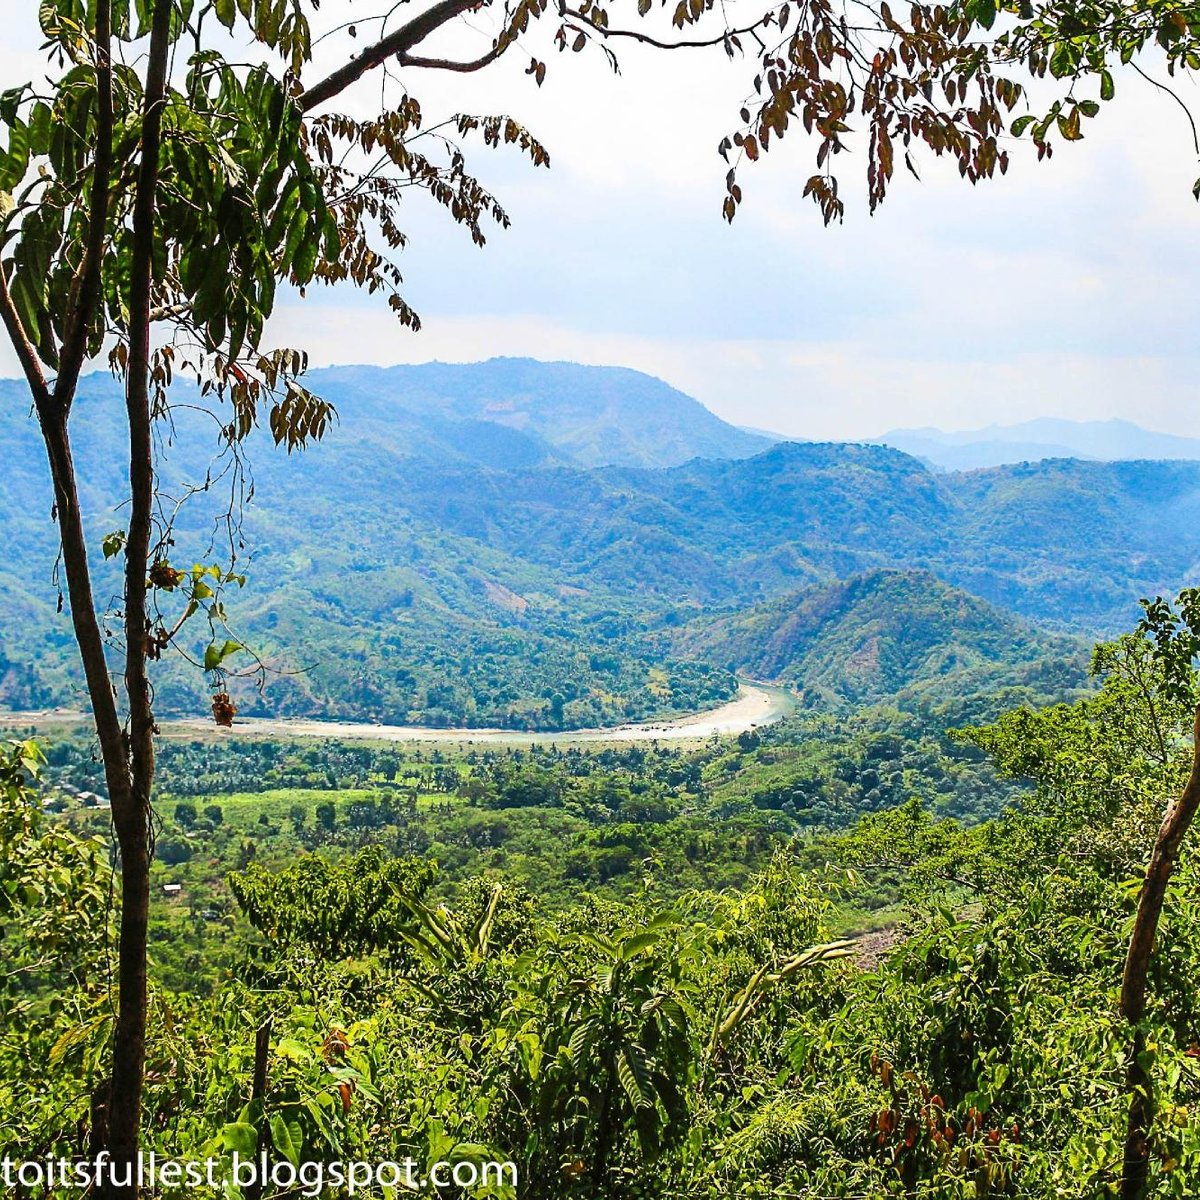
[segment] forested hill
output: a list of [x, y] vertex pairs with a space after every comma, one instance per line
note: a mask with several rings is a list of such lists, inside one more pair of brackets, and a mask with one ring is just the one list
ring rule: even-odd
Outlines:
[[847, 579], [815, 585], [728, 616], [699, 618], [671, 638], [676, 650], [753, 677], [786, 682], [800, 689], [809, 704], [863, 703], [939, 687], [950, 677], [969, 682], [971, 691], [987, 690], [989, 682], [1012, 678], [1012, 666], [1047, 660], [1079, 661], [1086, 646], [1077, 639], [1040, 632], [1027, 622], [943, 582], [927, 570], [876, 569]]
[[348, 436], [367, 439], [400, 453], [501, 467], [559, 464], [587, 467], [609, 465], [668, 467], [696, 458], [739, 458], [767, 449], [773, 439], [727, 424], [694, 399], [651, 376], [630, 369], [498, 357], [482, 363], [380, 367], [355, 366], [313, 370], [308, 384], [346, 414]]
[[[407, 436], [404, 417], [387, 433], [388, 401], [368, 398], [371, 375], [363, 372], [361, 397], [342, 397], [341, 424], [321, 447], [288, 457], [255, 436], [248, 449], [254, 487], [239, 534], [249, 585], [229, 599], [235, 629], [277, 669], [263, 698], [245, 694], [242, 710], [365, 716], [397, 722], [517, 724], [553, 728], [655, 715], [719, 700], [734, 684], [720, 665], [734, 658], [706, 652], [709, 665], [693, 663], [671, 632], [715, 609], [730, 615], [806, 588], [881, 569], [918, 570], [1036, 625], [1090, 638], [1128, 627], [1140, 596], [1166, 594], [1194, 580], [1200, 557], [1200, 462], [1051, 462], [936, 475], [910, 455], [878, 445], [780, 443], [750, 458], [696, 459], [668, 468], [611, 466], [588, 469], [559, 462], [502, 470], [448, 456]], [[0, 566], [0, 704], [15, 708], [70, 701], [73, 649], [51, 577], [56, 545], [43, 452], [17, 383], [7, 383], [0, 418], [7, 463], [0, 477], [0, 533], [8, 550]], [[76, 409], [76, 447], [93, 546], [123, 523], [113, 504], [124, 458], [113, 384], [92, 377]], [[171, 556], [183, 566], [221, 556], [230, 477], [213, 474], [211, 489], [186, 505]], [[165, 490], [177, 496], [183, 479], [204, 480], [213, 430], [182, 409], [160, 432], [166, 446]], [[160, 711], [196, 710], [204, 688], [194, 673], [165, 676], [159, 690]], [[938, 594], [947, 621], [962, 610], [959, 595]], [[100, 565], [98, 595], [119, 593]], [[908, 661], [900, 648], [881, 648], [881, 662]], [[532, 367], [501, 363], [500, 378]], [[686, 426], [695, 413], [685, 405], [676, 415]], [[458, 411], [482, 411], [478, 396]], [[888, 688], [907, 676], [881, 675]]]
[[[920, 567], [997, 605], [1044, 624], [1091, 635], [1127, 627], [1138, 597], [1171, 590], [1193, 578], [1200, 555], [1200, 464], [1183, 462], [1092, 463], [1069, 460], [936, 476], [908, 455], [882, 447], [839, 444], [782, 444], [748, 460], [699, 460], [668, 470], [562, 468], [500, 472], [449, 466], [391, 456], [361, 443], [265, 469], [260, 467], [259, 513], [254, 523], [267, 545], [278, 549], [291, 538], [276, 518], [320, 507], [314, 518], [358, 557], [360, 571], [405, 549], [378, 545], [377, 529], [441, 538], [450, 559], [423, 564], [423, 577], [432, 581], [461, 551], [531, 602], [567, 587], [594, 598], [633, 597], [658, 605], [746, 604], [876, 567]], [[344, 498], [335, 510], [312, 500], [328, 493]]]

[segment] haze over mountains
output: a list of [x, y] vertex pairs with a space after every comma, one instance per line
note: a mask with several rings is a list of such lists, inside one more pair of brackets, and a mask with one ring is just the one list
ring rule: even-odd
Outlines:
[[348, 417], [347, 433], [354, 439], [374, 437], [397, 451], [452, 462], [471, 462], [503, 469], [561, 464], [588, 467], [611, 465], [669, 467], [696, 458], [740, 458], [762, 451], [776, 439], [730, 426], [696, 401], [659, 380], [634, 370], [498, 357], [483, 363], [381, 367], [355, 366], [313, 370], [308, 377], [313, 390], [333, 401]]
[[[250, 583], [228, 598], [236, 632], [273, 667], [264, 696], [241, 688], [242, 711], [373, 718], [398, 723], [515, 725], [550, 729], [634, 719], [716, 702], [734, 688], [731, 669], [794, 682], [816, 703], [858, 702], [933, 688], [949, 695], [984, 677], [998, 686], [1137, 620], [1137, 601], [1195, 581], [1200, 560], [1200, 463], [1055, 460], [959, 473], [934, 471], [913, 456], [879, 444], [778, 443], [732, 428], [684, 395], [633, 371], [495, 359], [472, 367], [338, 368], [313, 373], [313, 385], [338, 404], [342, 421], [321, 446], [289, 458], [256, 434], [247, 448], [255, 489], [234, 537]], [[38, 707], [79, 696], [68, 620], [56, 612], [55, 537], [42, 447], [19, 382], [0, 382], [0, 427], [8, 468], [0, 477], [0, 534], [9, 550], [0, 564], [0, 707]], [[94, 545], [123, 522], [114, 508], [124, 459], [116, 384], [94, 375], [84, 384], [74, 422], [82, 495]], [[228, 554], [228, 475], [186, 505], [170, 555], [182, 566]], [[163, 487], [204, 479], [213, 451], [212, 426], [182, 408], [164, 438]], [[197, 671], [171, 668], [160, 677], [159, 712], [202, 711], [205, 686]], [[96, 563], [98, 595], [118, 595], [114, 564]]]
[[973, 431], [947, 432], [933, 428], [895, 429], [872, 441], [899, 449], [943, 470], [965, 470], [1053, 458], [1076, 458], [1106, 461], [1135, 460], [1200, 460], [1200, 439], [1149, 431], [1125, 420], [1087, 421], [1042, 418], [1012, 425], [993, 425]]

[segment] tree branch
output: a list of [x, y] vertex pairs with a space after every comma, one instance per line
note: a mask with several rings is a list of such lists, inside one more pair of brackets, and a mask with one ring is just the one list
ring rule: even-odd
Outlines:
[[[129, 357], [126, 384], [126, 402], [130, 436], [130, 510], [126, 552], [125, 608], [126, 633], [126, 682], [129, 694], [134, 788], [140, 806], [148, 806], [153, 762], [152, 721], [146, 665], [148, 625], [146, 613], [146, 584], [153, 505], [153, 466], [149, 388], [153, 258], [162, 115], [165, 104], [171, 0], [159, 0], [154, 13], [144, 103], [141, 155], [132, 219], [133, 240], [130, 271]], [[141, 813], [133, 813], [131, 819], [141, 821]]]
[[405, 54], [399, 55], [398, 62], [400, 66], [444, 70], [462, 73], [470, 73], [481, 69], [493, 62], [503, 53], [505, 46], [499, 41], [492, 49], [478, 59], [468, 62], [457, 62], [443, 59], [427, 58]]
[[[166, 100], [173, 0], [156, 0], [152, 11], [142, 118], [140, 156], [132, 216], [132, 243], [129, 280], [129, 357], [126, 375], [126, 406], [129, 429], [130, 504], [125, 569], [125, 685], [129, 709], [128, 750], [130, 788], [120, 803], [112, 796], [112, 814], [121, 852], [121, 912], [117, 1019], [113, 1035], [109, 1148], [115, 1162], [134, 1162], [138, 1150], [144, 1080], [147, 1009], [147, 949], [151, 847], [150, 808], [155, 761], [152, 696], [147, 669], [149, 622], [147, 618], [147, 576], [154, 498], [153, 448], [149, 390], [153, 264], [162, 121]], [[137, 1200], [137, 1184], [121, 1193]]]
[[598, 24], [577, 10], [562, 6], [559, 10], [562, 16], [579, 22], [584, 25], [592, 32], [605, 38], [616, 37], [628, 38], [664, 50], [704, 48], [726, 44], [730, 37], [753, 33], [768, 20], [769, 14], [748, 26], [737, 29], [728, 29], [722, 34], [711, 39], [665, 42], [639, 31], [605, 27]]
[[478, 0], [440, 0], [429, 9], [371, 46], [303, 93], [298, 100], [301, 111], [307, 113], [317, 106], [339, 94], [369, 71], [381, 65], [390, 58], [403, 56], [432, 32], [475, 6]]
[[54, 401], [66, 409], [70, 408], [86, 353], [90, 326], [101, 291], [102, 264], [108, 211], [108, 197], [112, 164], [113, 108], [111, 56], [111, 0], [98, 0], [95, 24], [97, 106], [96, 145], [89, 204], [88, 227], [84, 257], [71, 289], [72, 296], [54, 390]]
[[11, 296], [5, 271], [0, 263], [0, 316], [3, 320], [11, 342], [15, 350], [36, 405], [40, 408], [50, 400], [50, 392], [37, 353], [22, 323]]
[[1126, 1089], [1130, 1098], [1121, 1189], [1122, 1200], [1139, 1200], [1145, 1191], [1150, 1156], [1149, 1137], [1154, 1112], [1151, 1077], [1142, 1060], [1145, 1036], [1141, 1023], [1145, 1015], [1149, 971], [1156, 936], [1173, 869], [1184, 840], [1200, 806], [1200, 706], [1194, 720], [1193, 760], [1190, 775], [1182, 793], [1170, 805], [1159, 830], [1145, 873], [1123, 973], [1120, 996], [1120, 1013], [1133, 1028], [1133, 1038], [1127, 1057]]
[[1200, 134], [1197, 129], [1197, 124], [1186, 102], [1173, 89], [1150, 76], [1138, 66], [1136, 62], [1129, 63], [1136, 72], [1155, 87], [1164, 92], [1178, 104], [1188, 119], [1195, 151], [1200, 155]]

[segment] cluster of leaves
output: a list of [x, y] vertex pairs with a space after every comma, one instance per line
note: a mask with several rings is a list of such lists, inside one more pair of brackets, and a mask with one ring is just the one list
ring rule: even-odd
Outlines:
[[39, 1072], [47, 1066], [64, 1073], [94, 1073], [109, 1018], [107, 972], [109, 871], [107, 846], [99, 838], [81, 837], [66, 826], [47, 820], [42, 811], [38, 783], [44, 760], [36, 743], [24, 742], [0, 747], [0, 951], [5, 965], [0, 973], [0, 1111], [3, 1115], [0, 1156], [20, 1161], [32, 1151], [43, 1154], [64, 1137], [80, 1150], [76, 1126], [78, 1115], [66, 1093], [48, 1095]]
[[[655, 884], [622, 901], [585, 897], [556, 908], [497, 876], [462, 883], [452, 903], [437, 903], [429, 861], [370, 849], [341, 860], [313, 856], [274, 873], [252, 865], [233, 884], [260, 939], [254, 955], [265, 989], [218, 981], [211, 995], [160, 996], [148, 1105], [151, 1146], [174, 1155], [262, 1152], [297, 1163], [345, 1158], [515, 1162], [522, 1194], [543, 1198], [800, 1193], [953, 1197], [1100, 1194], [1121, 1172], [1127, 1030], [1112, 1007], [1137, 871], [1153, 833], [1152, 813], [1178, 786], [1188, 764], [1192, 676], [1158, 657], [1150, 629], [1171, 632], [1151, 611], [1147, 629], [1097, 650], [1101, 689], [1074, 704], [1016, 711], [961, 735], [987, 751], [998, 770], [1026, 780], [1029, 791], [997, 818], [970, 826], [932, 816], [917, 800], [865, 820], [847, 834], [781, 852], [739, 890], [687, 890], [664, 905]], [[1200, 962], [1196, 857], [1186, 851], [1159, 930], [1144, 1051], [1156, 1091], [1152, 1195], [1188, 1196], [1200, 1177], [1199, 1011], [1192, 983]], [[697, 797], [731, 749], [722, 744], [697, 753], [611, 748], [598, 756], [548, 751], [475, 757], [480, 798], [567, 785], [612, 787], [603, 770], [623, 772], [630, 786], [673, 772]], [[874, 950], [829, 941], [834, 878], [903, 878], [909, 907]], [[451, 789], [468, 765], [343, 748], [338, 770], [384, 767], [396, 780], [413, 769]], [[83, 1021], [51, 1061], [86, 1097], [93, 1030]], [[78, 1132], [35, 1102], [24, 1131], [50, 1150], [72, 1145]], [[230, 803], [220, 825], [181, 803], [179, 820], [215, 839], [232, 821]], [[736, 755], [776, 754], [788, 746], [765, 731], [744, 737]], [[66, 1012], [77, 1012], [83, 977], [61, 983]], [[25, 1058], [1, 1053], [9, 1080], [26, 1080]], [[508, 1184], [494, 1181], [471, 1194], [506, 1197]]]

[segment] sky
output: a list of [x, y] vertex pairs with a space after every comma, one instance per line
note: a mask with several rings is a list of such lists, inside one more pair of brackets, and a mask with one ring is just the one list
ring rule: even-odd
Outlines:
[[[559, 55], [545, 49], [553, 24], [543, 34], [475, 76], [407, 70], [400, 82], [420, 98], [428, 119], [455, 111], [511, 113], [531, 128], [551, 151], [551, 170], [535, 169], [511, 151], [475, 150], [469, 163], [513, 218], [481, 248], [422, 196], [406, 203], [405, 295], [425, 322], [417, 335], [399, 327], [382, 301], [339, 288], [283, 298], [268, 333], [281, 344], [305, 346], [313, 364], [473, 361], [504, 354], [634, 367], [668, 381], [733, 423], [805, 438], [864, 438], [898, 427], [972, 428], [1045, 416], [1085, 419], [1126, 418], [1153, 429], [1199, 436], [1200, 210], [1190, 191], [1199, 169], [1185, 116], [1174, 102], [1129, 71], [1117, 75], [1117, 96], [1075, 145], [1061, 145], [1049, 163], [1017, 149], [1008, 176], [973, 188], [924, 154], [921, 183], [898, 175], [889, 198], [874, 217], [865, 212], [862, 150], [840, 165], [843, 194], [850, 198], [845, 223], [827, 228], [801, 192], [813, 154], [799, 130], [740, 176], [746, 200], [732, 227], [721, 216], [725, 167], [716, 142], [734, 127], [753, 67], [716, 51], [663, 54], [630, 47], [615, 77], [598, 54]], [[13, 86], [39, 69], [33, 7], [24, 0], [0, 0], [9, 35], [0, 51], [0, 87]], [[484, 13], [422, 50], [478, 54], [491, 44]], [[325, 0], [319, 12], [322, 29], [378, 11], [369, 0]], [[361, 23], [357, 42], [336, 34], [320, 45], [314, 76], [359, 48], [372, 28]], [[349, 103], [364, 114], [379, 107], [381, 80], [361, 83]], [[533, 52], [548, 60], [541, 90], [523, 72]], [[0, 373], [17, 373], [6, 346]]]

